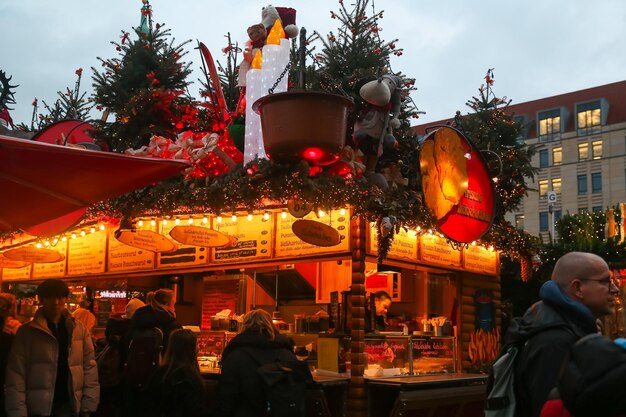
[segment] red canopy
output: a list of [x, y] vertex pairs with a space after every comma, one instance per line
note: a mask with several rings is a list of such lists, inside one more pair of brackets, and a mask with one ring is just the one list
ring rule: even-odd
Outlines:
[[0, 135], [0, 230], [12, 230], [28, 228], [73, 212], [97, 202], [120, 195], [162, 180], [178, 173], [190, 166], [187, 161], [158, 159], [128, 156], [114, 153], [79, 149], [14, 138]]

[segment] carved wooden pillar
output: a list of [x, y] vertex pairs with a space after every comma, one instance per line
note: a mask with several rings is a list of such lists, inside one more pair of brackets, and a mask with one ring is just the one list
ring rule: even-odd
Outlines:
[[366, 365], [367, 358], [364, 352], [365, 318], [365, 263], [366, 239], [368, 223], [363, 216], [354, 216], [351, 220], [351, 242], [350, 246], [352, 253], [352, 275], [351, 298], [352, 313], [351, 326], [351, 378], [348, 391], [348, 405], [347, 409], [349, 417], [365, 417], [367, 413], [367, 397], [365, 387], [365, 381], [363, 376]]

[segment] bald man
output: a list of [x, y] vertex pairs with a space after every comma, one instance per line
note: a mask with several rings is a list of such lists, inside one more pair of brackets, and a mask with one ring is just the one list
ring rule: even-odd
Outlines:
[[602, 258], [594, 254], [581, 252], [572, 252], [564, 255], [556, 262], [551, 279], [542, 286], [539, 293], [541, 300], [529, 308], [524, 315], [518, 335], [530, 338], [521, 351], [516, 366], [515, 382], [517, 406], [516, 416], [537, 417], [550, 392], [555, 386], [562, 362], [575, 342], [585, 335], [597, 332], [596, 320], [614, 312], [616, 298], [619, 290], [612, 280], [608, 265]]

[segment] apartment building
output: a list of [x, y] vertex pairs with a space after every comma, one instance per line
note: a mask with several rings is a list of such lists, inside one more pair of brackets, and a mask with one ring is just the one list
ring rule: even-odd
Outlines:
[[[540, 170], [531, 185], [537, 192], [530, 191], [517, 212], [509, 213], [506, 218], [519, 228], [548, 240], [553, 224], [565, 213], [573, 214], [588, 211], [601, 211], [620, 202], [626, 202], [626, 80], [605, 85], [508, 106], [508, 111], [526, 126], [520, 140], [537, 146], [537, 153], [531, 162]], [[447, 123], [449, 119], [413, 127], [416, 133], [422, 136], [428, 127]]]

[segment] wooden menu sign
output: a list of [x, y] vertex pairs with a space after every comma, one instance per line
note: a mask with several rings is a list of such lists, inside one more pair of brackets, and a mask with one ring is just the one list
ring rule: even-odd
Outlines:
[[8, 258], [4, 257], [4, 256], [1, 252], [0, 255], [0, 268], [21, 268], [30, 265], [30, 262], [12, 260]]
[[[189, 244], [182, 244], [174, 245], [176, 247], [173, 251], [157, 253], [157, 267], [172, 267], [206, 265], [208, 262], [208, 248], [196, 246]], [[171, 232], [179, 227], [174, 221], [170, 221], [165, 224], [161, 223], [160, 226], [160, 235], [165, 239], [171, 242], [172, 241], [166, 237], [171, 236]], [[178, 232], [174, 232], [175, 236]]]
[[222, 310], [229, 309], [232, 314], [236, 314], [239, 301], [242, 291], [240, 284], [241, 280], [239, 278], [217, 279], [210, 277], [204, 279], [203, 286], [202, 308], [201, 329], [208, 330], [211, 328], [211, 317]]
[[[388, 253], [387, 257], [397, 259], [408, 259], [413, 261], [417, 260], [418, 252], [418, 239], [415, 232], [406, 230], [400, 227], [400, 231], [394, 235], [393, 241]], [[368, 243], [368, 253], [378, 255], [378, 235], [375, 224], [374, 222], [370, 230]]]
[[[149, 250], [127, 245], [116, 239], [111, 235], [108, 240], [107, 272], [120, 272], [153, 269], [155, 266], [155, 253]], [[155, 228], [155, 226], [144, 226], [145, 230], [150, 230]]]
[[176, 250], [176, 245], [166, 237], [151, 230], [120, 230], [115, 232], [115, 238], [122, 243], [126, 245], [154, 252], [170, 252]]
[[473, 246], [471, 245], [463, 250], [463, 262], [465, 269], [488, 275], [497, 275], [497, 252], [485, 248], [481, 246]]
[[75, 239], [68, 239], [67, 275], [99, 274], [105, 272], [105, 265], [107, 241], [107, 232], [98, 230], [93, 233], [88, 233]]
[[14, 281], [27, 280], [31, 279], [31, 275], [32, 265], [28, 264], [29, 265], [19, 268], [2, 268], [2, 281]]
[[234, 221], [230, 218], [224, 218], [218, 223], [216, 218], [213, 219], [213, 228], [221, 233], [233, 238], [233, 242], [225, 246], [213, 249], [211, 260], [216, 263], [229, 263], [246, 261], [263, 258], [269, 258], [271, 255], [273, 223], [272, 216], [265, 220], [262, 215], [253, 215], [249, 221], [245, 216], [240, 216]]
[[34, 263], [51, 263], [60, 261], [65, 259], [65, 255], [55, 250], [42, 248], [37, 248], [34, 246], [26, 246], [5, 251], [4, 256], [10, 260]]
[[54, 278], [63, 277], [65, 274], [66, 265], [67, 261], [66, 257], [67, 251], [67, 241], [60, 240], [55, 246], [50, 248], [50, 249], [58, 252], [62, 257], [61, 261], [50, 263], [33, 263], [32, 278]]
[[421, 235], [420, 254], [421, 260], [425, 262], [445, 266], [461, 267], [461, 251], [452, 248], [450, 244], [446, 240], [435, 235], [427, 234]]
[[332, 227], [318, 221], [305, 219], [303, 220], [296, 220], [292, 225], [292, 230], [296, 236], [305, 242], [318, 246], [328, 247], [338, 245], [341, 241], [341, 237], [338, 231]]
[[170, 236], [177, 241], [183, 244], [202, 247], [220, 247], [230, 243], [231, 239], [226, 235], [217, 231], [205, 227], [197, 226], [175, 226], [170, 232]]
[[347, 212], [342, 216], [339, 210], [334, 210], [329, 213], [324, 218], [318, 219], [316, 214], [310, 213], [304, 217], [304, 220], [322, 222], [338, 232], [340, 239], [339, 243], [333, 246], [320, 246], [305, 242], [297, 236], [291, 226], [297, 221], [301, 221], [288, 214], [283, 218], [281, 214], [277, 216], [276, 240], [275, 257], [296, 257], [306, 255], [313, 255], [323, 253], [328, 253], [349, 251], [349, 220], [350, 216]]

